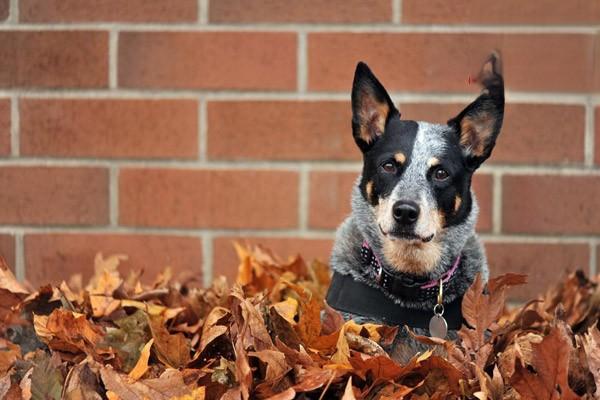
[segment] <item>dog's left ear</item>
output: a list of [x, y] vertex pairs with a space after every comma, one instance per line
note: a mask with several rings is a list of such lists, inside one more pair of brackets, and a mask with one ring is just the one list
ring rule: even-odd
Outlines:
[[364, 62], [359, 62], [356, 68], [352, 91], [352, 110], [353, 114], [352, 121], [353, 135], [356, 143], [363, 152], [368, 151], [377, 139], [384, 134], [386, 123], [391, 116], [395, 114], [399, 114], [386, 90]]
[[479, 97], [462, 111], [458, 116], [448, 121], [448, 125], [454, 128], [459, 135], [460, 144], [470, 167], [477, 169], [491, 154], [502, 125], [504, 112], [504, 87], [500, 56], [495, 51], [485, 62], [479, 74], [478, 80], [483, 85], [483, 89]]

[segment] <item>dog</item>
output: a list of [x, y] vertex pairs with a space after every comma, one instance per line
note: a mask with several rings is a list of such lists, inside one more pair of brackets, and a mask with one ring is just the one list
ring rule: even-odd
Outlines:
[[419, 334], [453, 339], [462, 323], [461, 298], [479, 273], [486, 282], [489, 274], [484, 249], [474, 230], [479, 209], [471, 185], [473, 174], [491, 154], [502, 126], [504, 110], [504, 87], [500, 56], [495, 51], [484, 63], [477, 79], [483, 88], [479, 96], [445, 125], [403, 119], [384, 87], [365, 63], [361, 62], [356, 67], [351, 96], [353, 137], [363, 156], [362, 172], [356, 181], [351, 196], [352, 212], [337, 230], [330, 261], [334, 273], [327, 297], [328, 304], [348, 319], [361, 323], [371, 322], [399, 326], [398, 334], [388, 351], [394, 359], [405, 362], [425, 347], [413, 339], [406, 327]]

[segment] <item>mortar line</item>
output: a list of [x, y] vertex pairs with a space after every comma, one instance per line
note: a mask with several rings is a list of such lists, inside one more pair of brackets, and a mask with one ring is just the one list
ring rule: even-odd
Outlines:
[[9, 24], [18, 24], [19, 20], [19, 0], [10, 0], [9, 7], [9, 15], [6, 21]]
[[310, 196], [309, 189], [310, 186], [309, 181], [309, 174], [306, 165], [301, 165], [299, 175], [298, 211], [298, 215], [299, 229], [305, 233], [308, 229], [308, 220]]
[[25, 263], [24, 256], [25, 258], [24, 247], [23, 231], [14, 232], [15, 248], [15, 275], [18, 281], [24, 281], [26, 277]]
[[[166, 236], [197, 237], [201, 235], [209, 235], [213, 238], [235, 236], [242, 236], [252, 238], [269, 237], [286, 238], [321, 239], [333, 239], [335, 235], [335, 227], [328, 229], [310, 229], [303, 231], [296, 228], [292, 229], [255, 229], [245, 228], [241, 229], [233, 228], [226, 229], [220, 228], [211, 229], [205, 228], [173, 228], [122, 226], [113, 227], [109, 226], [65, 226], [57, 225], [50, 227], [35, 225], [1, 225], [0, 234], [14, 234], [18, 233], [29, 234], [76, 234], [145, 235]], [[509, 234], [477, 233], [484, 242], [519, 243], [576, 244], [588, 244], [592, 241], [600, 241], [600, 234], [572, 234], [568, 236], [535, 234]]]
[[[207, 90], [186, 90], [164, 89], [166, 90], [117, 88], [111, 89], [32, 89], [25, 92], [20, 89], [0, 89], [0, 96], [7, 97], [18, 95], [24, 98], [48, 98], [55, 99], [72, 98], [97, 99], [195, 99], [202, 95], [207, 101], [250, 100], [271, 100], [338, 101], [350, 102], [350, 88], [346, 91], [303, 92], [293, 91], [261, 91], [223, 90], [219, 91]], [[520, 103], [570, 105], [588, 105], [591, 97], [586, 93], [524, 92], [506, 92], [507, 102]], [[469, 93], [428, 93], [400, 91], [390, 91], [390, 95], [396, 103], [456, 103], [467, 104], [473, 101], [476, 95]]]
[[492, 195], [493, 199], [492, 212], [492, 228], [494, 234], [500, 234], [502, 231], [502, 173], [494, 170], [493, 177], [493, 188]]
[[11, 156], [14, 157], [18, 157], [20, 154], [20, 122], [19, 103], [19, 99], [17, 95], [12, 95], [10, 102], [10, 118], [11, 122], [10, 129], [10, 134]]
[[391, 0], [392, 2], [392, 23], [398, 24], [401, 23], [402, 19], [402, 0]]
[[585, 107], [586, 118], [585, 119], [584, 153], [584, 161], [585, 165], [591, 167], [594, 165], [595, 145], [595, 137], [594, 126], [596, 122], [595, 119], [595, 111], [590, 97]]
[[213, 237], [211, 233], [205, 233], [201, 235], [202, 243], [202, 265], [203, 283], [205, 287], [209, 287], [212, 283], [213, 279], [213, 259], [214, 253], [213, 249], [214, 243]]
[[198, 160], [202, 162], [207, 162], [208, 146], [208, 131], [207, 108], [207, 101], [200, 97], [198, 105]]
[[299, 32], [297, 36], [297, 88], [299, 93], [305, 93], [307, 90], [308, 60], [307, 47], [307, 33]]
[[112, 165], [109, 169], [109, 222], [111, 227], [115, 227], [118, 226], [119, 216], [119, 171], [118, 166]]
[[590, 248], [590, 252], [589, 256], [590, 260], [589, 273], [592, 277], [597, 275], [600, 271], [598, 271], [597, 266], [598, 256], [597, 252], [597, 248], [600, 243], [597, 239], [594, 239], [589, 242]]
[[302, 23], [244, 23], [216, 24], [180, 23], [169, 24], [153, 23], [142, 23], [130, 24], [121, 22], [109, 23], [86, 22], [70, 23], [37, 23], [7, 24], [0, 26], [0, 30], [57, 31], [77, 31], [81, 30], [94, 31], [104, 31], [112, 29], [127, 31], [170, 32], [238, 32], [278, 32], [353, 33], [484, 33], [511, 34], [529, 34], [548, 35], [560, 33], [565, 34], [596, 34], [598, 28], [594, 25], [522, 25], [480, 24], [476, 25], [432, 24], [405, 24], [399, 25], [392, 22], [375, 24], [363, 23], [352, 24]]
[[119, 32], [114, 28], [109, 31], [109, 47], [108, 51], [109, 57], [108, 61], [109, 63], [108, 69], [109, 77], [109, 89], [116, 89], [118, 86], [118, 48]]

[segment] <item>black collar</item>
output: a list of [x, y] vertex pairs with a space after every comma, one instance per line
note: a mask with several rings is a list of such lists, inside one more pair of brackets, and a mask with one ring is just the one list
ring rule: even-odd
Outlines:
[[[395, 303], [381, 291], [361, 282], [356, 281], [353, 277], [334, 272], [326, 299], [328, 304], [336, 310], [354, 314], [381, 321], [386, 324], [400, 326], [406, 325], [412, 328], [429, 329], [429, 323], [433, 314], [430, 310], [421, 310], [404, 307]], [[448, 304], [444, 304], [444, 317], [450, 330], [459, 330], [462, 324], [462, 314], [461, 309], [462, 297], [458, 296], [456, 300]]]
[[380, 285], [384, 292], [404, 300], [411, 301], [424, 301], [435, 299], [439, 291], [439, 279], [443, 280], [445, 295], [454, 294], [456, 289], [455, 280], [455, 273], [460, 266], [462, 260], [460, 254], [453, 264], [447, 268], [440, 278], [433, 280], [426, 278], [403, 273], [393, 272], [384, 266], [372, 250], [367, 241], [363, 241], [360, 251], [362, 262], [361, 267], [362, 273], [365, 279], [373, 281]]

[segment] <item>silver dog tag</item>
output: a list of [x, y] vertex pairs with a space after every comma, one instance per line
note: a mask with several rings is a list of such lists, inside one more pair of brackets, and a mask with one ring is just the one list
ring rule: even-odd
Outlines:
[[435, 337], [441, 339], [445, 339], [448, 331], [447, 323], [443, 316], [439, 314], [435, 314], [431, 319], [429, 325], [429, 331], [431, 337]]

